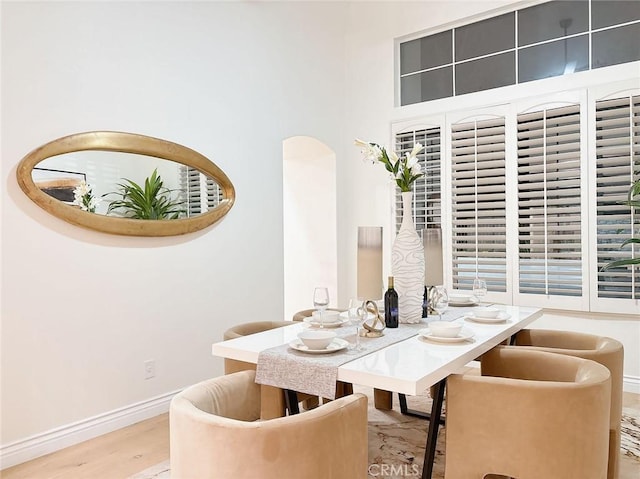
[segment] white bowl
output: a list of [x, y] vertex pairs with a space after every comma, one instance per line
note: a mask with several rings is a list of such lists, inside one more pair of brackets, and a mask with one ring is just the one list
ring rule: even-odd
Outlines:
[[462, 328], [462, 324], [458, 323], [454, 323], [446, 321], [433, 321], [428, 323], [429, 330], [433, 336], [442, 337], [447, 337], [452, 338], [458, 336]]
[[340, 311], [324, 311], [321, 317], [319, 309], [312, 312], [312, 317], [314, 321], [320, 323], [321, 321], [325, 323], [335, 323], [340, 321], [340, 316], [339, 318]]
[[477, 300], [474, 296], [469, 294], [455, 293], [450, 293], [449, 296], [449, 302], [451, 303], [464, 304], [468, 303], [471, 304], [477, 301]]
[[316, 350], [326, 349], [327, 347], [336, 336], [336, 332], [313, 329], [308, 329], [303, 331], [298, 334], [298, 337], [309, 349]]
[[501, 311], [502, 310], [500, 310], [496, 308], [481, 308], [483, 309], [478, 309], [473, 311], [474, 316], [481, 318], [486, 318], [490, 319], [497, 318]]

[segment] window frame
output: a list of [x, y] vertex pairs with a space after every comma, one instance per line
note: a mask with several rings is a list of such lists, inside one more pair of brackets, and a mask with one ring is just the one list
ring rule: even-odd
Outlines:
[[[486, 300], [507, 304], [532, 305], [558, 309], [630, 314], [640, 314], [640, 300], [628, 299], [598, 298], [597, 283], [597, 255], [595, 211], [595, 101], [625, 91], [640, 91], [640, 76], [632, 68], [640, 65], [640, 61], [624, 66], [616, 66], [583, 73], [583, 84], [572, 85], [564, 78], [545, 79], [535, 83], [545, 88], [528, 88], [529, 84], [509, 87], [503, 103], [489, 102], [484, 92], [465, 96], [465, 102], [460, 97], [428, 102], [426, 108], [401, 108], [413, 115], [411, 120], [398, 119], [390, 123], [391, 144], [395, 146], [395, 135], [413, 128], [441, 126], [441, 186], [444, 283], [451, 288], [452, 233], [451, 222], [451, 127], [452, 121], [488, 113], [505, 112], [505, 146], [507, 159], [516, 159], [506, 163], [507, 229], [507, 281], [508, 289], [506, 293], [489, 292]], [[580, 103], [581, 204], [583, 205], [581, 239], [586, 258], [582, 263], [582, 295], [574, 297], [521, 294], [518, 287], [518, 235], [509, 232], [514, 224], [517, 231], [518, 219], [517, 200], [517, 112], [530, 111], [545, 104], [549, 107], [568, 103]], [[395, 237], [395, 188], [391, 186], [392, 210], [390, 217], [390, 245]], [[630, 72], [625, 79], [617, 82], [602, 81], [616, 75], [616, 71]], [[432, 110], [431, 105], [437, 106], [441, 113], [421, 116], [416, 110]], [[463, 108], [465, 103], [469, 103], [470, 108]]]

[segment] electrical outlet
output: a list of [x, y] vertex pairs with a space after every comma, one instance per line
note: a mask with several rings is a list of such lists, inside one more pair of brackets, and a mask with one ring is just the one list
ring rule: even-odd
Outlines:
[[154, 378], [156, 373], [156, 369], [155, 360], [146, 360], [148, 361], [144, 361], [144, 377], [145, 379], [149, 379]]

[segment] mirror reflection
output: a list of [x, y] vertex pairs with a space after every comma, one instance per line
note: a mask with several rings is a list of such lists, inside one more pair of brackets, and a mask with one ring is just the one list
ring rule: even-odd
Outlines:
[[42, 160], [32, 171], [32, 178], [37, 187], [57, 200], [90, 212], [105, 215], [138, 219], [173, 219], [197, 216], [218, 206], [223, 197], [222, 189], [214, 179], [205, 175], [194, 168], [171, 161], [139, 154], [108, 151], [78, 151], [59, 155]]
[[191, 148], [165, 140], [132, 133], [108, 131], [95, 131], [75, 134], [53, 140], [31, 151], [20, 162], [16, 170], [16, 178], [20, 187], [29, 198], [49, 213], [67, 222], [90, 229], [113, 234], [139, 236], [166, 236], [186, 234], [207, 228], [223, 218], [231, 209], [235, 200], [235, 189], [227, 175], [209, 159]]

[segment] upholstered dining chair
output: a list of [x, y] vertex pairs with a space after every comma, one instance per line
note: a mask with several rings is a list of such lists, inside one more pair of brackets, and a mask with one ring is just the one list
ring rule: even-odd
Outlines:
[[[256, 321], [254, 322], [247, 322], [235, 325], [225, 331], [223, 335], [224, 340], [234, 339], [240, 337], [277, 328], [293, 324], [288, 321]], [[225, 358], [224, 365], [225, 374], [251, 369], [256, 370], [256, 365], [251, 363]]]
[[498, 346], [482, 356], [481, 374], [450, 375], [447, 380], [447, 409], [445, 453], [445, 479], [465, 479], [491, 477], [495, 474], [520, 479], [605, 479], [607, 472], [607, 456], [610, 400], [610, 373], [606, 367], [593, 361], [575, 357], [512, 347]]
[[558, 353], [593, 360], [607, 367], [611, 375], [611, 398], [610, 421], [608, 479], [616, 479], [618, 475], [621, 434], [624, 350], [623, 345], [618, 341], [612, 338], [584, 333], [538, 329], [525, 329], [516, 334], [514, 344], [518, 347], [528, 349]]
[[[317, 311], [314, 309], [306, 309], [296, 312], [293, 316], [293, 321], [302, 321], [307, 317], [311, 317], [314, 311]], [[345, 310], [332, 308], [327, 308], [326, 311], [332, 311], [341, 312]]]
[[212, 479], [216, 478], [241, 479], [280, 479], [284, 477], [298, 477], [308, 479], [364, 479], [367, 475], [367, 398], [362, 393], [344, 397], [300, 414], [258, 422], [260, 414], [260, 388], [255, 382], [255, 371], [247, 370], [207, 380], [190, 387], [175, 396], [170, 404], [170, 462], [172, 479]]

